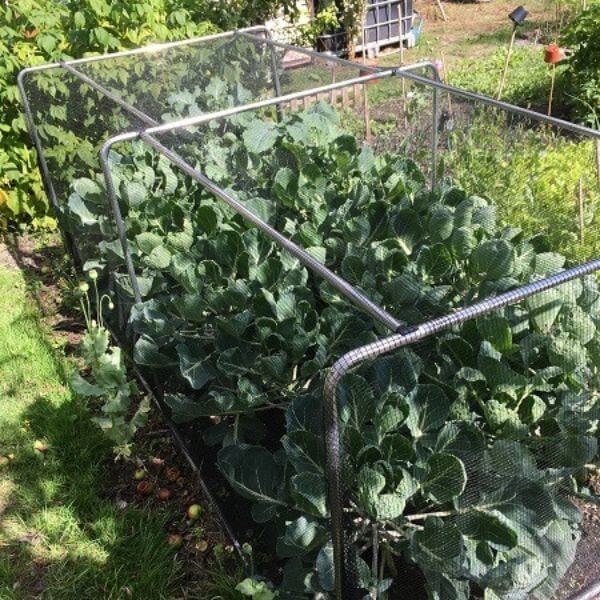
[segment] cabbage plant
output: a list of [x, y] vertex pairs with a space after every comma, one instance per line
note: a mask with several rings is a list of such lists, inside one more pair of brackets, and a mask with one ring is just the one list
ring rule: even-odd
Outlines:
[[[586, 469], [597, 457], [600, 336], [598, 332], [600, 295], [595, 278], [588, 277], [540, 294], [360, 367], [341, 381], [338, 398], [344, 449], [343, 478], [351, 576], [364, 594], [394, 595], [394, 577], [400, 568], [418, 568], [430, 599], [461, 600], [482, 593], [487, 600], [550, 597], [575, 555], [580, 514], [567, 495], [579, 493]], [[277, 536], [273, 551], [284, 568], [278, 587], [280, 598], [331, 597], [334, 586], [322, 425], [324, 377], [334, 361], [347, 351], [389, 333], [215, 198], [175, 172], [164, 158], [136, 141], [129, 154], [110, 157], [143, 299], [130, 310], [129, 326], [135, 334], [134, 360], [160, 377], [176, 421], [216, 415], [202, 433], [205, 444], [218, 447], [218, 466], [234, 492], [251, 505], [252, 518]], [[500, 223], [492, 202], [453, 185], [448, 179], [432, 192], [419, 166], [405, 156], [389, 152], [377, 154], [342, 127], [338, 112], [322, 103], [275, 123], [248, 113], [209, 128], [199, 144], [182, 142], [181, 151], [215, 182], [410, 326], [560, 271], [569, 265], [541, 236], [527, 237], [517, 228]], [[87, 265], [113, 275], [123, 258], [106, 210], [100, 178], [75, 180], [68, 206], [69, 219], [91, 240], [98, 240], [97, 257]], [[131, 293], [127, 279], [117, 275], [114, 284], [122, 298]]]

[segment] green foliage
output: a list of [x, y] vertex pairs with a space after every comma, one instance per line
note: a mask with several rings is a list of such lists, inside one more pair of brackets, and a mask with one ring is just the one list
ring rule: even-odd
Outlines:
[[114, 450], [117, 456], [128, 456], [130, 452], [130, 443], [137, 429], [145, 424], [150, 402], [145, 397], [132, 416], [131, 411], [132, 397], [139, 393], [136, 383], [128, 378], [121, 348], [110, 344], [110, 334], [103, 324], [102, 317], [103, 304], [108, 297], [99, 297], [96, 272], [92, 270], [90, 274], [94, 289], [95, 303], [98, 308], [98, 321], [90, 318], [91, 307], [88, 283], [81, 284], [80, 291], [86, 298], [80, 302], [86, 319], [87, 329], [81, 343], [82, 356], [86, 367], [90, 372], [86, 379], [78, 373], [74, 373], [71, 382], [72, 390], [80, 396], [102, 402], [100, 416], [93, 417], [92, 421], [101, 428], [114, 445]]
[[48, 201], [43, 190], [23, 118], [21, 103], [16, 84], [17, 73], [24, 67], [70, 58], [78, 58], [88, 53], [113, 51], [124, 48], [130, 48], [156, 41], [180, 39], [205, 34], [215, 29], [205, 20], [201, 5], [170, 0], [145, 0], [137, 2], [90, 0], [83, 2], [56, 2], [45, 0], [18, 0], [3, 4], [0, 11], [0, 107], [4, 115], [0, 127], [0, 226], [15, 221], [27, 221], [38, 227], [52, 226], [53, 220], [49, 213]]
[[334, 2], [321, 8], [311, 19], [309, 23], [299, 28], [299, 37], [293, 41], [296, 45], [313, 47], [317, 44], [318, 36], [328, 32], [334, 31], [338, 29], [340, 24], [338, 14], [338, 10]]
[[262, 24], [268, 19], [283, 13], [288, 19], [293, 20], [299, 15], [298, 3], [294, 0], [254, 0], [250, 2], [246, 0], [230, 0], [219, 2], [212, 2], [208, 1], [198, 2], [191, 0], [180, 0], [180, 2], [188, 8], [193, 7], [198, 17], [215, 23], [224, 30], [231, 30], [257, 24]]
[[[385, 552], [403, 556], [424, 571], [430, 596], [467, 599], [470, 589], [485, 588], [500, 598], [523, 597], [534, 589], [537, 597], [548, 598], [575, 555], [578, 513], [561, 493], [597, 454], [600, 291], [594, 278], [585, 278], [460, 327], [347, 375], [338, 390], [345, 463], [344, 486], [351, 493], [344, 510], [360, 527], [348, 533], [357, 546], [367, 543], [374, 524]], [[128, 237], [142, 286], [143, 302], [133, 307], [129, 324], [139, 337], [133, 354], [138, 364], [159, 372], [171, 391], [166, 397], [177, 419], [223, 414], [221, 422], [203, 432], [206, 444], [221, 445], [217, 463], [234, 490], [251, 503], [256, 522], [270, 522], [278, 533], [277, 554], [285, 563], [281, 594], [330, 594], [334, 585], [322, 432], [322, 382], [329, 365], [345, 352], [377, 337], [379, 328], [370, 318], [356, 311], [291, 257], [213, 197], [176, 174], [145, 146], [134, 142], [130, 158], [113, 154], [112, 165], [128, 224]], [[567, 262], [544, 239], [501, 224], [493, 204], [446, 181], [432, 193], [414, 162], [393, 153], [375, 154], [343, 131], [337, 112], [322, 103], [275, 123], [247, 114], [204, 132], [203, 143], [185, 146], [199, 168], [247, 206], [410, 325], [561, 270]], [[98, 208], [94, 181], [75, 181], [68, 211], [75, 226], [90, 236], [107, 235], [105, 211]], [[379, 579], [360, 556], [355, 559], [361, 587], [383, 593], [393, 584], [390, 578]], [[99, 245], [98, 266], [108, 275], [121, 263], [111, 237]], [[285, 432], [276, 428], [272, 407], [285, 410]], [[116, 284], [126, 296], [129, 286], [118, 275]], [[141, 170], [155, 175], [146, 179], [135, 174]]]
[[[496, 113], [483, 112], [472, 119], [467, 130], [454, 132], [454, 142], [444, 156], [445, 166], [461, 186], [491, 199], [498, 208], [500, 218], [507, 223], [517, 223], [530, 237], [542, 233], [547, 236], [551, 247], [573, 260], [585, 260], [600, 254], [600, 241], [597, 216], [600, 205], [600, 193], [594, 168], [596, 151], [594, 142], [555, 134], [540, 135], [537, 131], [513, 124], [508, 139], [505, 119]], [[584, 196], [583, 218], [585, 237], [581, 240], [576, 207], [581, 179]]]
[[568, 27], [565, 33], [565, 42], [573, 51], [569, 63], [569, 68], [566, 79], [570, 103], [576, 117], [582, 122], [596, 128], [600, 127], [600, 4], [594, 3], [586, 10], [580, 13]]
[[[545, 111], [547, 106], [551, 77], [550, 67], [544, 63], [542, 49], [525, 46], [517, 46], [512, 51], [506, 82], [502, 96], [502, 100], [522, 106], [531, 107]], [[506, 47], [497, 50], [490, 55], [477, 60], [467, 59], [458, 63], [449, 74], [449, 82], [454, 86], [483, 94], [492, 97], [496, 97], [507, 52]], [[563, 67], [559, 66], [557, 76], [560, 80]]]
[[240, 592], [245, 597], [249, 597], [253, 600], [273, 600], [279, 596], [277, 592], [273, 592], [270, 587], [266, 582], [248, 578], [236, 586], [236, 590]]

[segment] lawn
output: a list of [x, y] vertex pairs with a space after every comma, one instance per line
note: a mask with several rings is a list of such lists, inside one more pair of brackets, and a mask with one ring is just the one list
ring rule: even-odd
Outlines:
[[3, 458], [0, 474], [0, 599], [58, 598], [167, 598], [181, 574], [172, 549], [165, 542], [165, 525], [169, 512], [127, 508], [122, 510], [102, 494], [106, 481], [110, 447], [98, 429], [91, 423], [88, 410], [71, 393], [66, 383], [71, 366], [57, 350], [20, 272], [0, 267], [0, 434], [0, 454]]

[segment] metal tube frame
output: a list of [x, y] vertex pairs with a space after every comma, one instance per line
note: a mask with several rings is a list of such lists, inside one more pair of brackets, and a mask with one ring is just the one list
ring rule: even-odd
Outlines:
[[61, 236], [66, 249], [68, 253], [77, 266], [82, 263], [71, 235], [61, 222], [62, 216], [56, 193], [50, 174], [41, 140], [34, 122], [30, 104], [24, 85], [24, 80], [27, 70], [23, 70], [18, 74], [17, 81], [17, 86], [23, 102], [25, 120], [29, 135], [33, 142], [36, 153], [37, 162], [42, 178], [42, 182], [45, 191], [50, 201], [50, 204], [58, 222]]
[[[139, 138], [148, 143], [191, 177], [228, 204], [232, 208], [301, 261], [309, 270], [323, 278], [340, 293], [392, 331], [396, 331], [405, 325], [398, 320], [356, 288], [318, 261], [305, 250], [277, 231], [249, 210], [245, 206], [191, 165], [175, 152], [171, 150], [157, 140], [155, 134], [170, 133], [178, 129], [204, 123], [248, 111], [280, 104], [287, 101], [341, 88], [347, 86], [392, 76], [396, 72], [391, 70], [376, 73], [312, 89], [274, 98], [168, 124], [152, 126], [143, 131], [129, 132], [109, 138], [104, 144], [100, 153], [100, 160], [106, 182], [107, 192], [117, 227], [117, 231], [126, 261], [126, 265], [136, 301], [140, 303], [141, 297], [126, 232], [126, 227], [118, 202], [109, 163], [110, 150], [116, 144]], [[129, 104], [107, 90], [107, 96], [111, 98], [128, 111]], [[137, 118], [143, 118], [149, 124], [157, 122], [152, 118], [135, 109]], [[85, 81], [99, 90], [103, 87], [92, 80]], [[76, 74], [77, 70], [71, 67], [71, 73]]]
[[[305, 250], [277, 231], [220, 187], [215, 184], [176, 153], [165, 146], [156, 139], [154, 132], [164, 132], [163, 126], [155, 126], [140, 132], [122, 134], [108, 139], [104, 144], [100, 153], [100, 160], [106, 182], [107, 193], [117, 228], [120, 241], [126, 260], [127, 268], [137, 303], [142, 300], [126, 233], [126, 227], [118, 202], [109, 163], [109, 152], [115, 144], [138, 138], [143, 140], [152, 146], [187, 174], [225, 202], [232, 208], [297, 258], [310, 270], [323, 278], [339, 292], [393, 331], [399, 330], [403, 324], [353, 286], [319, 262]], [[229, 116], [250, 110], [249, 104], [220, 112]], [[285, 96], [258, 103], [262, 108], [282, 103]], [[328, 90], [343, 87], [341, 83], [323, 87]], [[363, 77], [368, 80], [381, 77], [382, 73]], [[126, 102], [118, 102], [126, 109]], [[213, 120], [209, 114], [205, 120]], [[145, 116], [149, 120], [155, 122], [152, 118]], [[171, 132], [170, 128], [165, 131]]]
[[[528, 109], [486, 96], [449, 85], [442, 82], [439, 76], [432, 79], [428, 79], [414, 73], [409, 69], [396, 69], [397, 75], [421, 84], [425, 86], [432, 86], [437, 89], [459, 97], [503, 110], [507, 112], [529, 118], [535, 121], [542, 123], [575, 133], [581, 134], [594, 139], [600, 140], [600, 130], [596, 130], [580, 125]], [[433, 65], [431, 66], [437, 71]]]
[[341, 481], [342, 457], [341, 436], [337, 400], [337, 391], [338, 385], [344, 376], [367, 361], [420, 341], [434, 334], [522, 300], [535, 294], [600, 270], [600, 259], [595, 259], [584, 264], [482, 301], [447, 315], [410, 327], [393, 335], [354, 349], [337, 360], [330, 370], [325, 381], [323, 395], [323, 415], [325, 427], [326, 471], [329, 488], [329, 508], [330, 506], [336, 589], [337, 600], [347, 600], [345, 565], [345, 541], [343, 517], [343, 504], [344, 496]]
[[[270, 39], [267, 29], [260, 26], [234, 32], [227, 32], [184, 41], [153, 45], [143, 48], [28, 68], [19, 73], [18, 83], [25, 107], [25, 118], [37, 151], [43, 179], [53, 207], [60, 214], [56, 196], [24, 87], [24, 78], [28, 73], [56, 68], [64, 69], [100, 92], [147, 125], [146, 130], [128, 132], [112, 137], [105, 142], [99, 155], [107, 185], [107, 190], [136, 300], [140, 299], [139, 288], [127, 240], [125, 226], [110, 173], [109, 156], [111, 148], [118, 143], [140, 139], [152, 146], [187, 174], [221, 199], [303, 262], [309, 269], [325, 279], [346, 297], [393, 330], [395, 334], [349, 352], [335, 363], [327, 376], [324, 389], [325, 442], [326, 446], [335, 570], [338, 599], [344, 599], [344, 538], [340, 473], [341, 467], [341, 447], [336, 395], [338, 384], [344, 375], [365, 361], [421, 340], [433, 334], [578, 277], [600, 270], [600, 258], [548, 278], [532, 283], [415, 327], [407, 327], [315, 259], [304, 250], [279, 233], [159, 141], [156, 136], [231, 116], [246, 111], [261, 109], [321, 93], [392, 76], [402, 77], [422, 85], [433, 87], [433, 133], [432, 137], [433, 165], [432, 186], [436, 184], [438, 125], [436, 116], [439, 111], [439, 92], [445, 92], [542, 123], [600, 140], [600, 132], [591, 129], [442, 83], [436, 68], [430, 61], [388, 70], [356, 64], [338, 57], [299, 48]], [[319, 60], [367, 71], [371, 74], [320, 87], [280, 96], [280, 83], [276, 71], [273, 80], [277, 97], [205, 115], [161, 124], [78, 70], [74, 66], [119, 57], [148, 53], [238, 35], [253, 39], [270, 46], [274, 56], [275, 48], [303, 53]], [[430, 80], [413, 71], [429, 68], [433, 75]], [[263, 38], [256, 36], [260, 32], [264, 34]]]

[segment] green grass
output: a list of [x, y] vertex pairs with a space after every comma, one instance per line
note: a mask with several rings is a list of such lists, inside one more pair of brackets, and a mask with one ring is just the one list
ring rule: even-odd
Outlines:
[[[86, 408], [71, 394], [67, 384], [68, 364], [54, 349], [20, 273], [0, 268], [0, 455], [15, 454], [14, 459], [0, 469], [0, 596], [3, 600], [41, 597], [50, 599], [125, 598], [153, 599], [167, 598], [179, 575], [173, 551], [165, 542], [166, 513], [133, 509], [119, 510], [114, 503], [102, 497], [103, 485], [107, 484], [106, 460], [110, 455], [110, 447], [100, 432], [91, 422]], [[43, 454], [33, 449], [35, 440], [42, 440], [50, 447]]]

